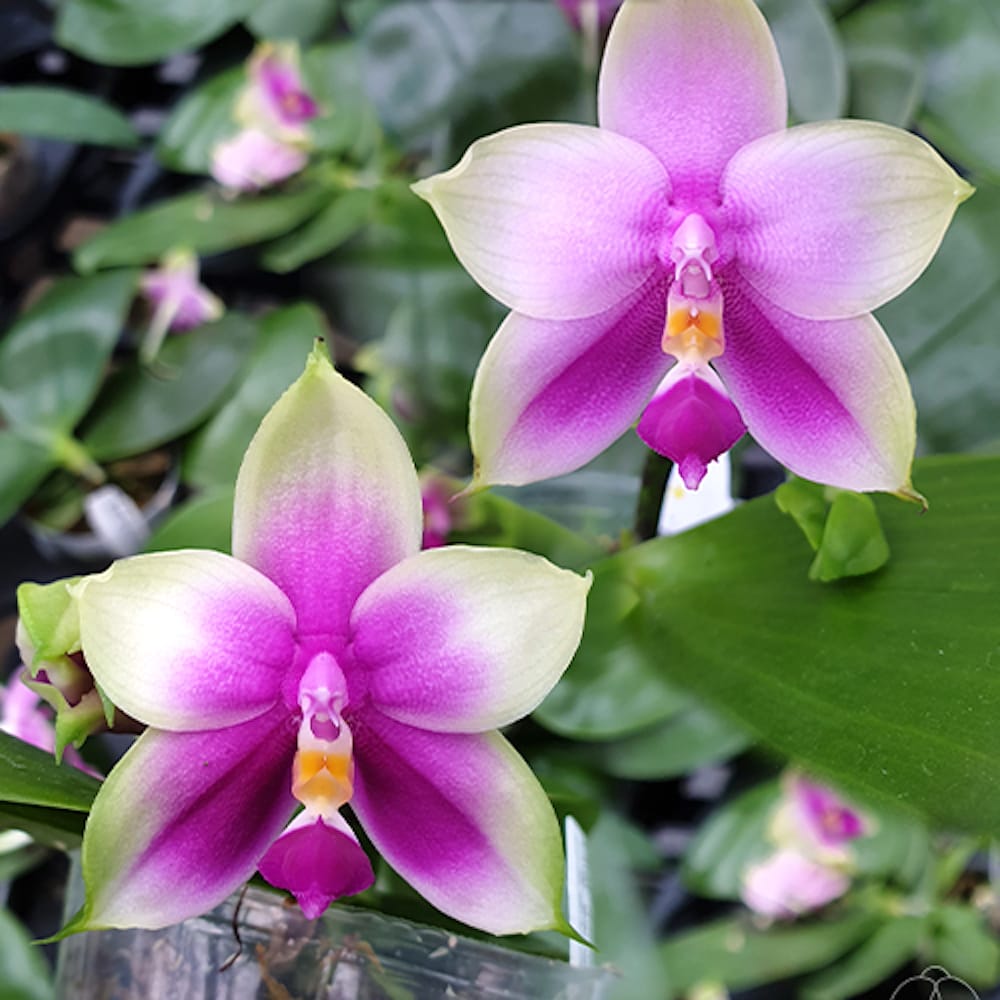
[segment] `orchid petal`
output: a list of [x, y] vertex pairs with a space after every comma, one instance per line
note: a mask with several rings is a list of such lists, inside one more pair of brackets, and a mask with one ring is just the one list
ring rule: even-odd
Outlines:
[[423, 552], [392, 568], [362, 594], [352, 616], [353, 654], [368, 677], [368, 693], [374, 705], [393, 719], [433, 731], [480, 732], [506, 725], [530, 713], [553, 687], [570, 662], [582, 635], [586, 596], [591, 580], [557, 567], [541, 557], [513, 550], [453, 546]]
[[559, 909], [564, 876], [560, 830], [550, 803], [527, 765], [498, 733], [468, 735], [431, 733], [397, 723], [373, 710], [353, 720], [357, 766], [353, 808], [380, 854], [426, 899], [447, 915], [493, 934], [522, 933], [565, 926]]
[[247, 723], [217, 731], [178, 734], [148, 729], [113, 770], [96, 797], [87, 825], [83, 849], [83, 870], [88, 902], [67, 930], [119, 927], [157, 928], [194, 916], [214, 907], [251, 876], [261, 858], [296, 807], [290, 792], [290, 775], [296, 733], [283, 706]]
[[301, 812], [271, 846], [258, 865], [260, 873], [270, 884], [292, 892], [307, 919], [315, 919], [322, 914], [333, 900], [362, 892], [374, 883], [373, 869], [356, 836], [338, 812], [323, 817], [307, 812]]
[[640, 286], [653, 270], [671, 186], [665, 171], [648, 150], [624, 137], [592, 127], [567, 124], [536, 124], [515, 127], [476, 141], [455, 168], [415, 184], [414, 191], [433, 206], [461, 263], [487, 292], [518, 312], [550, 319], [579, 318], [604, 311]]
[[102, 574], [84, 578], [78, 585], [82, 644], [88, 667], [111, 701], [131, 716], [147, 724], [175, 731], [215, 728], [243, 721], [262, 713], [278, 700], [282, 678], [294, 657], [294, 614], [288, 600], [267, 578], [241, 562], [217, 552], [189, 550], [142, 555], [118, 561]]
[[405, 444], [391, 421], [373, 401], [335, 371], [320, 348], [309, 359], [305, 372], [272, 408], [249, 446], [238, 477], [234, 509], [233, 553], [273, 579], [294, 605], [300, 634], [346, 634], [349, 613], [361, 591], [391, 566], [419, 550], [422, 531], [421, 500], [417, 475]]
[[666, 290], [663, 282], [655, 278], [637, 292], [605, 313], [585, 319], [569, 321], [537, 320], [513, 312], [500, 327], [479, 365], [470, 401], [470, 437], [477, 464], [476, 479], [482, 483], [520, 485], [572, 471], [588, 462], [618, 438], [637, 417], [672, 361], [660, 349], [666, 306]]
[[789, 312], [815, 319], [844, 318], [874, 309], [900, 293], [919, 276], [937, 250], [958, 204], [973, 191], [926, 142], [907, 132], [880, 123], [843, 121], [808, 124], [757, 140], [736, 153], [723, 177], [724, 206], [740, 272], [758, 291]]
[[782, 849], [763, 861], [748, 868], [743, 877], [742, 897], [747, 906], [755, 912], [773, 918], [791, 918], [819, 908], [844, 894], [850, 886], [850, 880], [845, 874], [811, 859], [791, 849]]
[[211, 173], [214, 179], [226, 188], [239, 192], [256, 191], [276, 184], [301, 171], [308, 162], [308, 154], [296, 146], [279, 140], [256, 128], [249, 128], [239, 132], [234, 136], [217, 144], [212, 151]]
[[907, 491], [915, 443], [915, 410], [905, 372], [888, 338], [872, 315], [834, 321], [811, 321], [786, 313], [738, 280], [725, 283], [728, 336], [725, 353], [714, 363], [752, 435], [771, 454], [799, 476], [856, 491]]
[[787, 114], [785, 81], [774, 42], [765, 20], [751, 0], [627, 0], [614, 20], [607, 44], [599, 82], [599, 117], [601, 126], [637, 141], [655, 153], [668, 170], [675, 194], [682, 199], [714, 199], [725, 165], [739, 148], [760, 136], [785, 127]]

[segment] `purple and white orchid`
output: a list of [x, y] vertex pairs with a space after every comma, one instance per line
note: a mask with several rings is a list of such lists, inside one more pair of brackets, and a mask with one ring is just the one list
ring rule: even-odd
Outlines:
[[641, 415], [640, 432], [649, 445], [685, 466], [688, 486], [695, 486], [706, 466], [746, 427], [774, 456], [799, 475], [843, 488], [911, 493], [909, 478], [915, 443], [915, 413], [906, 375], [888, 339], [870, 312], [909, 286], [931, 259], [959, 202], [973, 191], [925, 142], [906, 132], [869, 121], [837, 121], [786, 128], [786, 86], [772, 35], [753, 0], [626, 0], [612, 25], [599, 80], [599, 127], [549, 123], [515, 127], [475, 142], [458, 165], [413, 187], [436, 211], [460, 261], [487, 291], [512, 309], [480, 363], [472, 394], [470, 429], [479, 483], [519, 485], [572, 471], [596, 456]]
[[83, 655], [110, 701], [149, 727], [110, 774], [93, 804], [82, 847], [87, 902], [67, 931], [120, 926], [159, 927], [214, 907], [257, 870], [276, 885], [293, 891], [307, 915], [316, 917], [335, 897], [368, 887], [373, 869], [340, 810], [347, 803], [382, 856], [437, 908], [460, 920], [495, 934], [567, 927], [561, 914], [562, 844], [553, 808], [526, 764], [496, 730], [530, 712], [556, 683], [580, 642], [589, 580], [519, 551], [454, 546], [421, 552], [421, 500], [418, 479], [402, 438], [380, 408], [337, 373], [318, 348], [302, 376], [266, 416], [243, 461], [236, 488], [232, 555], [192, 550], [134, 556], [73, 585]]

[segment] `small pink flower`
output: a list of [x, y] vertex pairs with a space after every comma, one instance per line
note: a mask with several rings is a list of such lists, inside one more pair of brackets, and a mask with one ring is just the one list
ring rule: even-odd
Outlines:
[[211, 170], [213, 178], [229, 190], [241, 192], [255, 191], [272, 186], [300, 172], [308, 162], [308, 155], [303, 149], [280, 140], [259, 129], [249, 128], [241, 131], [231, 138], [216, 145], [213, 151]]
[[776, 919], [792, 918], [819, 908], [843, 895], [850, 886], [850, 878], [845, 874], [809, 858], [795, 850], [790, 848], [779, 850], [764, 861], [748, 867], [743, 877], [742, 897], [747, 906], [756, 913]]
[[817, 844], [824, 847], [839, 848], [864, 835], [865, 824], [861, 814], [853, 809], [832, 790], [801, 776], [795, 776], [791, 781], [791, 799], [802, 830]]
[[301, 127], [319, 115], [318, 105], [305, 88], [299, 65], [297, 46], [266, 43], [258, 47], [248, 63], [248, 84], [245, 93], [248, 104], [244, 113], [251, 119], [248, 123], [278, 132], [290, 130], [301, 136]]
[[440, 547], [445, 545], [453, 528], [454, 514], [452, 499], [456, 491], [455, 487], [443, 477], [432, 472], [425, 472], [420, 478], [422, 508], [423, 512], [423, 531], [422, 548], [427, 549]]

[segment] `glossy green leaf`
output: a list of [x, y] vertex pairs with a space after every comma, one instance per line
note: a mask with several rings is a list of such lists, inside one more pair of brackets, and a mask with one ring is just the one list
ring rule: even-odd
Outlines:
[[33, 945], [27, 931], [8, 910], [0, 909], [0, 1000], [54, 1000], [55, 995], [51, 972], [40, 949]]
[[175, 107], [160, 132], [156, 146], [157, 158], [166, 166], [174, 170], [201, 174], [208, 173], [211, 165], [212, 151], [216, 144], [236, 133], [238, 127], [232, 116], [236, 95], [247, 79], [241, 64], [219, 74], [187, 93]]
[[256, 329], [244, 316], [230, 312], [219, 321], [201, 327], [187, 334], [170, 338], [160, 351], [156, 373], [135, 362], [116, 372], [109, 380], [99, 402], [92, 410], [82, 430], [82, 441], [98, 461], [107, 462], [141, 453], [172, 441], [198, 426], [216, 409], [228, 392], [254, 343]]
[[926, 931], [926, 917], [900, 916], [886, 921], [872, 931], [856, 950], [835, 965], [811, 978], [801, 989], [802, 1000], [850, 1000], [874, 986], [902, 967], [918, 950]]
[[[622, 587], [629, 588], [633, 605], [620, 617], [617, 646], [646, 673], [654, 663], [664, 675], [717, 704], [769, 744], [817, 775], [873, 801], [883, 800], [919, 810], [943, 827], [1000, 832], [1000, 803], [991, 784], [1000, 762], [1000, 676], [995, 668], [1000, 652], [1000, 624], [995, 613], [1000, 595], [1000, 459], [952, 457], [918, 461], [914, 480], [932, 501], [928, 514], [887, 496], [876, 501], [893, 557], [880, 573], [831, 585], [806, 584], [801, 577], [810, 547], [768, 497], [744, 505], [726, 517], [676, 537], [647, 542], [599, 565], [589, 600], [590, 608], [621, 602]], [[599, 630], [585, 633], [577, 663], [587, 666], [602, 656]], [[604, 676], [616, 676], [615, 665], [604, 658]]]
[[0, 801], [0, 830], [14, 829], [23, 831], [39, 843], [63, 851], [74, 849], [81, 845], [86, 819], [86, 812]]
[[13, 516], [47, 475], [55, 468], [56, 462], [49, 449], [39, 444], [26, 440], [10, 429], [0, 429], [0, 467], [3, 471], [0, 481], [0, 526]]
[[581, 647], [566, 673], [534, 714], [535, 719], [559, 734], [585, 740], [610, 739], [634, 733], [670, 717], [688, 703], [688, 697], [667, 677], [666, 660], [676, 654], [670, 646], [661, 646], [658, 653], [650, 654], [635, 642], [634, 637], [646, 612], [643, 600], [634, 582], [626, 577], [616, 559], [596, 563]]
[[371, 189], [357, 188], [333, 195], [329, 203], [302, 226], [277, 240], [264, 251], [261, 258], [263, 265], [270, 270], [280, 273], [286, 273], [330, 252], [340, 246], [362, 229], [370, 221], [375, 201], [375, 193]]
[[0, 131], [23, 135], [74, 142], [130, 148], [138, 144], [140, 138], [122, 113], [92, 96], [56, 87], [23, 85], [0, 88]]
[[727, 718], [700, 704], [693, 703], [661, 723], [616, 742], [600, 746], [595, 753], [595, 765], [615, 777], [634, 780], [661, 780], [682, 775], [702, 766], [727, 759], [744, 750], [752, 743], [750, 736]]
[[981, 171], [1000, 180], [1000, 133], [997, 129], [993, 102], [1000, 86], [1000, 19], [994, 6], [981, 0], [920, 0], [918, 7], [923, 41], [927, 48], [926, 74], [927, 80], [923, 110], [918, 117], [920, 128], [946, 155], [967, 166]]
[[720, 981], [732, 990], [769, 983], [824, 967], [863, 941], [878, 924], [878, 918], [865, 913], [850, 913], [838, 918], [817, 920], [792, 926], [758, 930], [746, 919], [726, 919], [676, 935], [660, 946], [659, 955], [670, 978], [671, 996], [678, 997], [703, 980]]
[[936, 908], [931, 916], [930, 960], [947, 970], [949, 974], [980, 988], [995, 986], [1000, 978], [1000, 945], [986, 915], [966, 903], [945, 902]]
[[256, 0], [176, 0], [151, 4], [148, 0], [62, 0], [56, 22], [56, 40], [63, 47], [93, 61], [110, 65], [139, 65], [156, 61], [174, 52], [196, 48], [229, 28], [253, 9]]
[[841, 117], [846, 107], [847, 89], [846, 63], [838, 35], [829, 12], [820, 0], [760, 0], [760, 6], [771, 27], [788, 83], [790, 108], [795, 118], [801, 121], [823, 120]]
[[94, 277], [61, 279], [11, 327], [0, 341], [0, 411], [10, 422], [25, 429], [70, 432], [96, 396], [105, 368], [119, 337], [122, 323], [135, 289], [137, 274], [132, 270]]
[[170, 512], [164, 521], [159, 524], [146, 544], [144, 551], [166, 551], [187, 548], [201, 548], [212, 549], [229, 554], [231, 548], [232, 514], [234, 495], [230, 489], [210, 492], [190, 499]]
[[65, 763], [57, 765], [52, 755], [0, 731], [0, 803], [18, 803], [81, 812], [87, 812], [100, 784], [97, 780]]
[[182, 473], [185, 481], [198, 488], [229, 487], [233, 485], [245, 452], [262, 419], [279, 397], [301, 374], [305, 362], [317, 338], [322, 338], [327, 332], [323, 317], [313, 306], [301, 304], [274, 311], [259, 322], [257, 338], [247, 366], [236, 387], [211, 419], [192, 439], [186, 450]]
[[997, 440], [1000, 423], [1000, 395], [996, 391], [996, 372], [1000, 363], [1000, 340], [997, 336], [996, 320], [1000, 307], [1000, 187], [983, 187], [959, 210], [940, 249], [923, 277], [902, 295], [879, 310], [878, 317], [893, 340], [908, 371], [918, 411], [918, 436], [924, 451], [954, 451], [981, 447]]
[[313, 40], [332, 27], [339, 5], [338, 0], [261, 0], [246, 19], [246, 26], [261, 40], [274, 40], [293, 39], [303, 43]]
[[74, 264], [79, 271], [87, 273], [104, 268], [137, 263], [153, 263], [170, 250], [183, 245], [202, 255], [251, 244], [275, 237], [295, 227], [320, 209], [328, 195], [322, 190], [308, 189], [299, 191], [242, 198], [230, 201], [209, 193], [189, 194], [163, 202], [127, 217], [104, 230], [82, 245], [74, 254]]

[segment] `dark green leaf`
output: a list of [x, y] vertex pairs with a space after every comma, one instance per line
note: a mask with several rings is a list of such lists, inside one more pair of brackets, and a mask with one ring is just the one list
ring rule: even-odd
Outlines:
[[947, 970], [951, 975], [979, 987], [995, 986], [1000, 978], [1000, 944], [985, 915], [967, 904], [945, 902], [931, 914], [931, 961]]
[[926, 932], [926, 917], [902, 916], [890, 919], [872, 932], [851, 954], [831, 968], [811, 978], [803, 987], [800, 994], [803, 1000], [848, 1000], [863, 993], [896, 971], [915, 955]]
[[261, 40], [293, 39], [303, 43], [311, 42], [331, 27], [337, 12], [338, 0], [260, 0], [246, 20], [247, 27]]
[[0, 87], [0, 132], [99, 145], [132, 147], [138, 144], [139, 137], [127, 120], [119, 111], [91, 96], [55, 87], [25, 86]]
[[160, 132], [156, 147], [156, 155], [162, 163], [173, 170], [202, 174], [209, 172], [214, 146], [234, 134], [239, 129], [232, 116], [237, 93], [246, 81], [246, 74], [242, 64], [219, 74], [188, 93], [176, 106]]
[[0, 800], [0, 829], [17, 829], [26, 833], [39, 843], [62, 851], [74, 849], [81, 844], [86, 818], [85, 812], [16, 803], [7, 803]]
[[256, 331], [247, 318], [230, 312], [220, 320], [184, 335], [170, 338], [160, 351], [158, 363], [165, 374], [155, 374], [135, 361], [113, 375], [83, 428], [82, 437], [84, 443], [97, 460], [105, 462], [139, 454], [174, 440], [201, 424], [216, 408], [225, 396], [252, 348]]
[[301, 304], [275, 311], [258, 323], [258, 336], [247, 367], [237, 386], [220, 409], [194, 437], [187, 448], [182, 472], [184, 480], [201, 489], [232, 486], [247, 448], [262, 419], [278, 398], [301, 373], [315, 341], [326, 334], [326, 327], [321, 314], [312, 306]]
[[796, 477], [792, 477], [774, 491], [774, 498], [779, 510], [793, 518], [800, 528], [814, 551], [818, 549], [822, 540], [828, 509], [825, 486]]
[[760, 7], [770, 24], [788, 82], [789, 101], [793, 115], [800, 121], [824, 120], [841, 117], [846, 107], [847, 78], [844, 54], [829, 11], [819, 0], [761, 0]]
[[667, 720], [615, 743], [600, 746], [595, 753], [595, 764], [613, 776], [635, 780], [660, 780], [682, 775], [704, 765], [727, 759], [747, 748], [751, 741], [750, 737], [730, 720], [700, 704], [692, 704]]
[[22, 438], [12, 430], [0, 428], [0, 469], [4, 470], [0, 482], [0, 525], [6, 523], [32, 494], [36, 488], [56, 465], [50, 449]]
[[[823, 777], [870, 800], [888, 800], [919, 810], [942, 826], [996, 833], [1000, 830], [1000, 801], [993, 793], [992, 778], [1000, 764], [1000, 676], [994, 667], [1000, 654], [1000, 629], [995, 612], [1000, 595], [1000, 459], [938, 458], [917, 463], [916, 482], [932, 500], [929, 514], [887, 496], [876, 502], [894, 557], [880, 573], [831, 585], [805, 585], [801, 571], [810, 551], [793, 523], [781, 515], [770, 498], [748, 503], [724, 518], [678, 536], [645, 543], [599, 565], [589, 605], [596, 610], [609, 603], [622, 607], [621, 588], [629, 585], [633, 604], [620, 618], [616, 645], [641, 673], [660, 671], [723, 708], [777, 749]], [[587, 634], [569, 677], [601, 656], [600, 630]], [[615, 665], [604, 659], [604, 676], [616, 676]]]
[[218, 35], [249, 13], [256, 0], [177, 0], [155, 3], [144, 0], [65, 0], [60, 6], [56, 24], [56, 40], [62, 46], [93, 61], [111, 65], [135, 65], [154, 62], [176, 51], [195, 48]]
[[40, 949], [33, 945], [25, 928], [6, 909], [0, 909], [0, 999], [5, 1000], [54, 1000], [55, 995], [50, 970]]
[[318, 188], [300, 191], [240, 198], [231, 202], [207, 193], [187, 194], [126, 217], [84, 243], [74, 254], [74, 266], [84, 273], [130, 263], [153, 263], [173, 248], [186, 247], [202, 255], [251, 244], [275, 237], [297, 226], [321, 208], [329, 195]]
[[73, 811], [87, 812], [101, 782], [66, 763], [56, 765], [53, 755], [0, 731], [0, 802], [42, 806]]
[[61, 279], [8, 330], [0, 344], [0, 409], [9, 421], [24, 428], [70, 432], [94, 400], [106, 366], [119, 337], [123, 318], [133, 295], [137, 278], [135, 271], [120, 271], [96, 277]]
[[261, 259], [267, 269], [280, 273], [286, 273], [337, 248], [357, 233], [368, 223], [374, 206], [375, 194], [371, 189], [357, 188], [334, 195], [330, 203], [302, 226], [271, 244], [263, 253]]
[[678, 997], [697, 983], [705, 980], [720, 981], [732, 990], [769, 983], [823, 967], [866, 939], [878, 922], [878, 918], [865, 913], [852, 913], [833, 919], [820, 920], [789, 927], [776, 927], [765, 931], [757, 930], [746, 919], [729, 919], [706, 925], [670, 938], [659, 949], [664, 968], [668, 971], [673, 997]]
[[229, 553], [231, 546], [232, 514], [234, 496], [232, 490], [222, 490], [193, 498], [172, 511], [157, 528], [147, 543], [144, 551], [166, 551], [187, 548], [204, 548]]
[[847, 577], [866, 575], [880, 569], [889, 559], [889, 547], [871, 496], [841, 490], [835, 495], [827, 517], [821, 542], [815, 558], [809, 570], [809, 579], [825, 582], [830, 582]]

